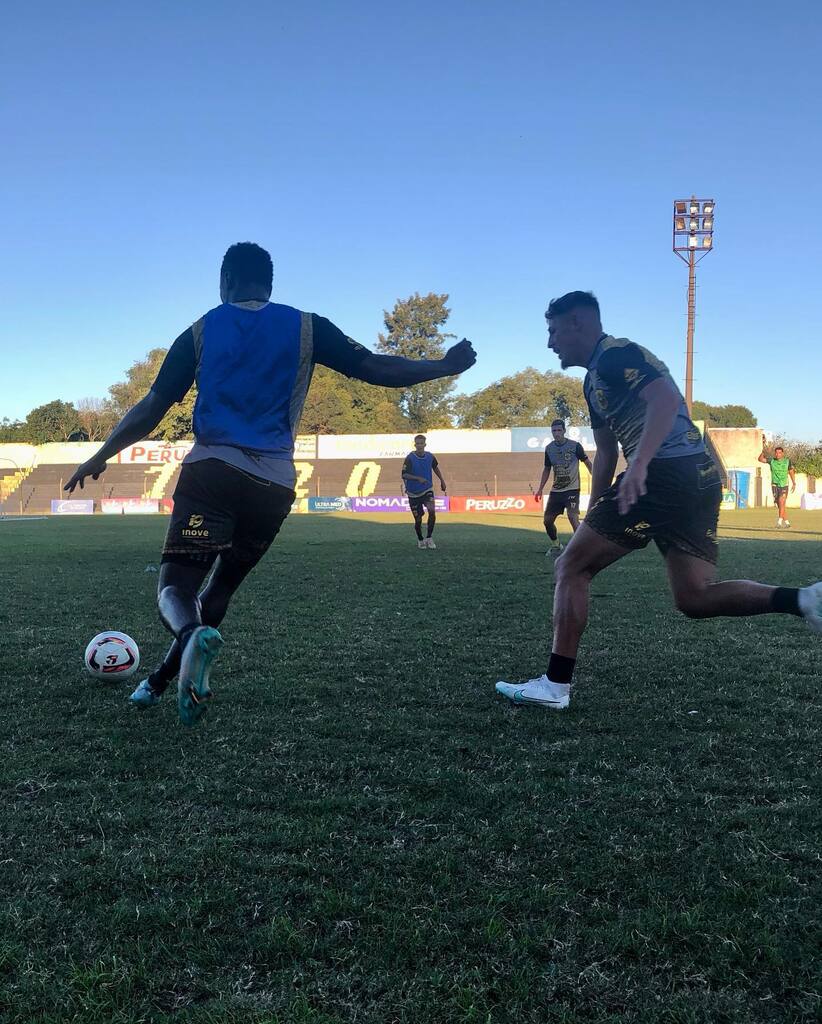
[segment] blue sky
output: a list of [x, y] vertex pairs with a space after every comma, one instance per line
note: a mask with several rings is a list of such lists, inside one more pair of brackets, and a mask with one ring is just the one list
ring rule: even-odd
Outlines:
[[472, 338], [480, 358], [459, 386], [470, 391], [529, 365], [558, 369], [545, 345], [544, 310], [548, 299], [572, 288], [594, 289], [601, 301], [606, 330], [644, 344], [666, 361], [680, 384], [683, 378], [687, 269], [671, 252], [671, 201], [695, 194], [717, 199], [716, 246], [698, 272], [695, 397], [711, 402], [747, 403], [764, 427], [813, 441], [822, 437], [821, 261], [814, 239], [821, 153], [820, 15], [810, 2], [775, 5], [582, 2], [334, 3], [149, 3], [43, 4], [7, 12], [0, 47], [0, 94], [4, 156], [0, 166], [4, 244], [0, 250], [2, 379], [0, 416], [18, 417], [53, 398], [99, 397], [153, 346], [165, 345], [217, 300], [217, 271], [227, 244], [250, 238], [268, 247], [275, 261], [275, 298], [328, 316], [358, 341], [371, 346], [382, 326], [382, 310], [415, 291], [449, 292], [452, 332]]

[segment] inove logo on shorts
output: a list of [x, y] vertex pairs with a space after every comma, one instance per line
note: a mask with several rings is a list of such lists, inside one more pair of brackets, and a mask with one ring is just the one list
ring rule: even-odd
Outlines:
[[192, 514], [189, 518], [187, 528], [183, 528], [181, 532], [182, 536], [190, 538], [205, 538], [209, 537], [209, 530], [201, 528], [204, 521], [204, 516], [199, 514]]

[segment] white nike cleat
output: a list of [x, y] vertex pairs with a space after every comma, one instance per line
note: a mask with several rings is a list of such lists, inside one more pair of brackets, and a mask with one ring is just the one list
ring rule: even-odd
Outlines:
[[554, 683], [548, 679], [547, 674], [538, 678], [530, 680], [525, 683], [513, 684], [502, 681], [496, 682], [495, 691], [515, 704], [524, 705], [536, 705], [557, 710], [565, 709], [569, 706], [570, 698], [570, 685]]
[[784, 518], [783, 523], [783, 528], [790, 528], [791, 526], [790, 521]]
[[776, 529], [781, 529], [783, 524], [783, 522], [781, 518], [779, 518], [776, 523], [775, 526]]
[[555, 559], [562, 553], [563, 549], [562, 543], [558, 543], [549, 548], [546, 552], [546, 557], [550, 557]]
[[798, 605], [804, 619], [814, 631], [822, 633], [822, 580], [812, 585], [800, 589], [798, 596]]
[[432, 537], [428, 537], [425, 542], [425, 546], [429, 549], [436, 549], [436, 545]]
[[425, 540], [418, 540], [417, 545], [419, 550], [420, 549], [426, 549], [427, 545]]

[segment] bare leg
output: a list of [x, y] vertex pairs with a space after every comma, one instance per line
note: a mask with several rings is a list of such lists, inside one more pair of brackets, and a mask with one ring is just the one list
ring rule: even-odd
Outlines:
[[567, 658], [576, 658], [580, 640], [587, 624], [588, 616], [590, 583], [594, 576], [609, 565], [628, 554], [629, 550], [603, 537], [582, 523], [555, 564], [554, 625], [552, 653]]
[[567, 511], [567, 516], [573, 533], [576, 533], [580, 523], [578, 511], [574, 511], [569, 508]]
[[747, 616], [774, 612], [773, 603], [776, 587], [746, 580], [714, 581], [716, 567], [705, 561], [672, 548], [666, 556], [667, 571], [671, 588], [677, 608], [690, 618], [706, 618], [720, 616]]
[[419, 541], [423, 541], [422, 526], [422, 512], [420, 509], [419, 513], [413, 511], [414, 526], [417, 537]]
[[544, 523], [545, 529], [549, 537], [552, 541], [556, 542], [558, 537], [555, 521], [558, 514], [546, 511], [544, 515]]

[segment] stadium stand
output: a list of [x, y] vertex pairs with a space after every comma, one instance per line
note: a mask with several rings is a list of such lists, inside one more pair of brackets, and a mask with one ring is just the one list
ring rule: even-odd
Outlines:
[[[68, 497], [61, 488], [76, 467], [64, 465], [45, 465], [35, 467], [18, 488], [19, 493], [13, 492], [7, 500], [9, 512], [18, 511], [21, 504], [23, 514], [48, 514], [51, 510], [51, 501]], [[144, 465], [110, 465], [104, 474], [96, 481], [90, 478], [86, 481], [83, 491], [76, 491], [73, 497], [95, 500], [95, 511], [99, 511], [99, 503], [102, 498], [117, 497], [128, 497], [143, 498], [151, 487], [152, 477], [147, 473], [148, 467]]]

